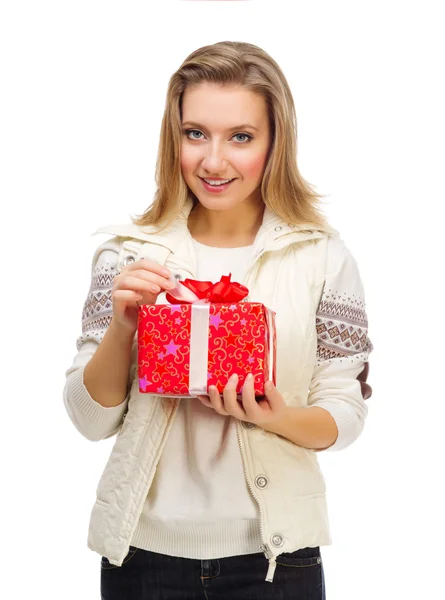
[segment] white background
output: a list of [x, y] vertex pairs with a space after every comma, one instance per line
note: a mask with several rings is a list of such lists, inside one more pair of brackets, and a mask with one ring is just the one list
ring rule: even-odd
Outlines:
[[294, 93], [299, 129], [298, 157], [301, 174], [326, 195], [326, 213], [357, 259], [365, 287], [371, 340], [376, 348], [371, 356], [369, 381], [374, 391], [365, 432], [348, 450], [318, 455], [327, 481], [333, 545], [322, 548], [328, 600], [443, 598], [441, 571], [444, 555], [442, 423], [444, 419], [443, 362], [443, 174], [444, 152], [443, 35], [438, 2], [380, 1], [366, 2], [204, 2], [3, 1], [0, 11], [0, 167], [3, 274], [2, 287], [2, 506], [0, 595], [4, 598], [99, 599], [100, 557], [86, 547], [88, 523], [97, 483], [115, 440], [92, 443], [81, 437], [68, 418], [61, 400], [66, 371], [76, 352], [75, 341], [80, 332], [82, 306], [88, 292], [92, 253], [107, 236], [90, 236], [101, 225], [126, 222], [150, 203], [154, 190], [154, 167], [168, 79], [190, 52], [204, 45], [225, 40], [247, 41], [261, 46], [280, 64]]

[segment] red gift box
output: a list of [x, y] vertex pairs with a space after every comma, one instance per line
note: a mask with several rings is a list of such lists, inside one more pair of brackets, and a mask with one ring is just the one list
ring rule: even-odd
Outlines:
[[215, 385], [222, 392], [230, 376], [236, 373], [239, 377], [237, 393], [241, 393], [245, 378], [249, 372], [255, 376], [255, 396], [264, 396], [264, 383], [269, 380], [276, 384], [276, 340], [275, 313], [260, 303], [239, 301], [248, 295], [248, 289], [235, 282], [230, 282], [230, 276], [224, 276], [216, 283], [187, 280], [178, 284], [192, 291], [193, 302], [178, 300], [183, 294], [165, 295], [170, 304], [154, 305], [140, 305], [138, 320], [138, 365], [139, 391], [143, 393], [171, 396], [192, 397], [207, 393], [209, 385]]

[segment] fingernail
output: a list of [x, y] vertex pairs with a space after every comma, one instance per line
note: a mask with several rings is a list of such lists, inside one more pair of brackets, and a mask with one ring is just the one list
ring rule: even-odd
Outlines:
[[238, 376], [237, 374], [233, 374], [230, 378], [230, 381], [234, 382], [238, 380]]
[[246, 381], [250, 381], [254, 379], [254, 377], [252, 373], [249, 373], [246, 378]]
[[273, 389], [273, 387], [274, 387], [272, 382], [271, 381], [267, 381], [269, 382], [266, 382], [265, 387], [265, 391], [268, 391]]

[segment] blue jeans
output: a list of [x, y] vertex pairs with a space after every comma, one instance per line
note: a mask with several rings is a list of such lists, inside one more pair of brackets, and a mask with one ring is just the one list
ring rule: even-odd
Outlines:
[[263, 553], [235, 556], [218, 559], [204, 560], [174, 557], [140, 549], [130, 545], [130, 549], [121, 567], [112, 564], [103, 556], [101, 560], [101, 600], [296, 600], [325, 600], [325, 587], [323, 567], [319, 548], [304, 548], [291, 553], [284, 553], [278, 556], [273, 582], [265, 582], [268, 566], [268, 561]]

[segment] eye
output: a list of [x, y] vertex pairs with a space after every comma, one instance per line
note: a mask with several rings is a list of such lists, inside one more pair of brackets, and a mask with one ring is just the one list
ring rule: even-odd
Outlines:
[[252, 141], [250, 140], [254, 138], [248, 134], [243, 133], [240, 133], [236, 134], [232, 137], [243, 136], [246, 138], [247, 138], [246, 143]]
[[[190, 140], [197, 140], [201, 139], [201, 138], [190, 135], [196, 133], [200, 135], [204, 135], [199, 130], [193, 129], [189, 129], [184, 132]], [[241, 143], [246, 143], [250, 142], [253, 138], [254, 137], [250, 135], [245, 133], [237, 133], [232, 136], [232, 137], [236, 137], [243, 136], [241, 137], [247, 138], [244, 142], [242, 141]]]
[[189, 135], [191, 133], [196, 133], [200, 134], [202, 133], [198, 130], [194, 129], [190, 129], [185, 131], [186, 134], [189, 138], [190, 139], [198, 139], [200, 138], [192, 137], [190, 138]]

